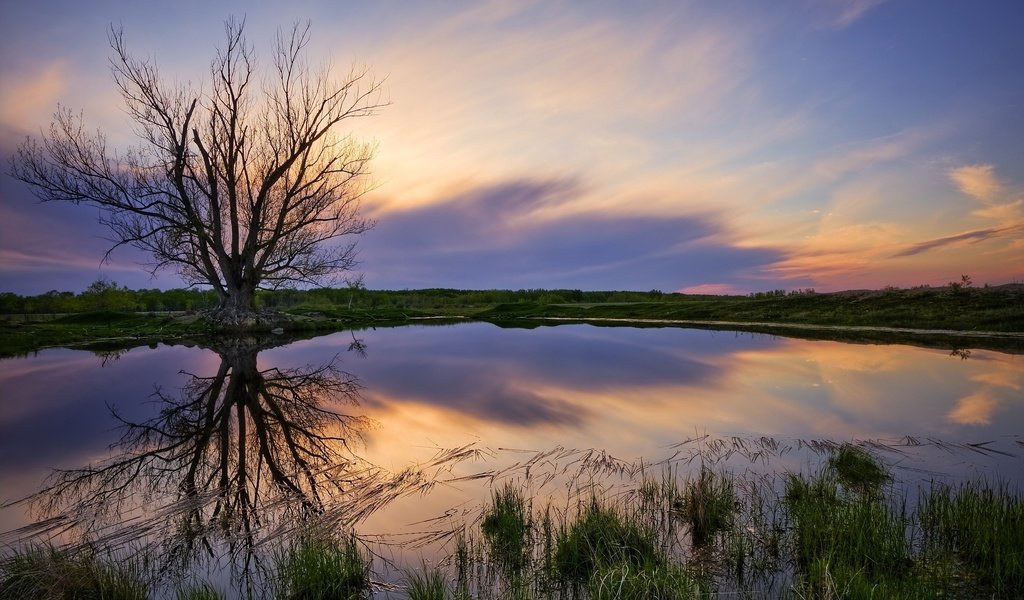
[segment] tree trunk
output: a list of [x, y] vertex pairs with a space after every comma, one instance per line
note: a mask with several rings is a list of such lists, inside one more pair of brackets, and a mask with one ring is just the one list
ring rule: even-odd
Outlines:
[[228, 286], [224, 288], [225, 292], [220, 298], [220, 304], [210, 315], [210, 319], [221, 328], [231, 330], [241, 330], [267, 328], [276, 326], [277, 317], [273, 314], [258, 311], [255, 304], [255, 286], [243, 284], [238, 286]]

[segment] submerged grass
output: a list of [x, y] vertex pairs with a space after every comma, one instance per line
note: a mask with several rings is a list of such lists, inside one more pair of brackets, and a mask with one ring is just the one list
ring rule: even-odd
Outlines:
[[578, 584], [588, 581], [598, 570], [619, 566], [625, 566], [637, 569], [648, 569], [662, 566], [666, 559], [657, 547], [655, 532], [645, 527], [627, 512], [592, 499], [583, 509], [577, 520], [561, 530], [557, 535], [553, 560], [555, 571], [562, 580]]
[[40, 545], [26, 548], [4, 558], [0, 566], [0, 600], [47, 600], [57, 598], [66, 598], [78, 600], [143, 600], [149, 597], [147, 581], [142, 567], [133, 561], [116, 560], [110, 557], [104, 557], [87, 548], [75, 551]]
[[942, 485], [935, 485], [921, 502], [920, 515], [926, 554], [937, 562], [947, 559], [960, 565], [966, 582], [996, 597], [1024, 597], [1024, 503], [1019, 495], [1013, 495], [1005, 485], [987, 486], [977, 482], [967, 482], [953, 488]]
[[420, 570], [407, 573], [407, 593], [410, 600], [445, 600], [451, 597], [448, 582], [443, 571], [438, 566], [428, 567], [425, 563]]
[[683, 501], [680, 508], [682, 516], [690, 528], [692, 543], [696, 546], [706, 546], [716, 534], [729, 530], [732, 526], [738, 503], [735, 492], [732, 477], [727, 474], [717, 474], [706, 468], [702, 467], [698, 477], [687, 484]]
[[275, 598], [305, 600], [353, 600], [367, 597], [370, 587], [369, 562], [361, 553], [353, 536], [342, 538], [321, 534], [311, 534], [298, 540], [280, 554], [276, 562], [277, 570], [275, 578]]
[[509, 483], [493, 492], [491, 506], [485, 514], [481, 525], [481, 529], [487, 542], [491, 560], [509, 574], [519, 573], [529, 560], [532, 530], [532, 515], [521, 490]]
[[843, 485], [851, 489], [864, 493], [876, 492], [889, 478], [887, 471], [878, 459], [862, 448], [851, 444], [843, 444], [828, 460], [829, 467]]

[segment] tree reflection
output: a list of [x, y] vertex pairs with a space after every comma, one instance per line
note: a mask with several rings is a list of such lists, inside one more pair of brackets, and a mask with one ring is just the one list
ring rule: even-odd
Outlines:
[[299, 369], [259, 368], [258, 352], [281, 343], [248, 337], [216, 340], [207, 346], [221, 357], [219, 367], [213, 376], [181, 372], [189, 378], [178, 396], [158, 389], [159, 414], [138, 423], [115, 414], [124, 430], [110, 460], [80, 469], [57, 472], [46, 488], [35, 497], [49, 514], [65, 515], [64, 523], [80, 526], [91, 540], [116, 534], [120, 541], [157, 537], [171, 562], [186, 567], [200, 549], [213, 556], [215, 543], [225, 542], [236, 557], [240, 552], [247, 567], [252, 557], [251, 548], [260, 541], [259, 530], [275, 524], [299, 522], [324, 510], [326, 498], [345, 493], [349, 474], [362, 468], [348, 445], [369, 427], [368, 419], [342, 411], [357, 404], [360, 385], [355, 377], [337, 368], [337, 359], [320, 366]]

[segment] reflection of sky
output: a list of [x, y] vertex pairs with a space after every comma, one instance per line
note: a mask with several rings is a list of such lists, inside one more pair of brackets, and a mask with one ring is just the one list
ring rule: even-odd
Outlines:
[[[976, 350], [966, 361], [942, 351], [903, 346], [859, 345], [685, 329], [642, 329], [563, 326], [530, 330], [500, 329], [484, 324], [376, 330], [357, 333], [368, 345], [367, 359], [345, 356], [343, 366], [366, 384], [364, 406], [383, 426], [369, 435], [370, 452], [396, 467], [408, 462], [407, 447], [454, 446], [476, 440], [487, 446], [543, 449], [558, 444], [574, 447], [602, 447], [623, 456], [647, 456], [695, 433], [841, 440], [911, 436], [972, 443], [997, 438], [1009, 446], [1024, 420], [1019, 394], [1024, 381], [1018, 356]], [[263, 361], [272, 356], [294, 362], [315, 361], [343, 351], [351, 340], [350, 334], [336, 334], [265, 353]]]
[[[533, 329], [505, 329], [479, 324], [366, 330], [354, 334], [368, 345], [365, 359], [346, 352], [353, 334], [339, 333], [260, 353], [261, 368], [320, 365], [338, 354], [341, 368], [356, 375], [365, 386], [362, 410], [381, 425], [367, 434], [366, 458], [396, 470], [431, 456], [434, 448], [476, 443], [483, 447], [545, 450], [560, 445], [569, 448], [599, 448], [624, 459], [667, 456], [669, 446], [698, 434], [843, 440], [911, 436], [955, 442], [995, 442], [995, 448], [1014, 452], [1024, 420], [1022, 356], [975, 350], [967, 361], [946, 352], [905, 346], [858, 345], [673, 328], [630, 329], [571, 325]], [[209, 376], [220, 362], [212, 352], [181, 347], [162, 347], [155, 351], [140, 347], [101, 367], [101, 359], [83, 351], [49, 350], [32, 357], [0, 361], [0, 383], [6, 394], [0, 413], [0, 486], [6, 499], [36, 488], [50, 467], [73, 467], [103, 456], [119, 435], [105, 405], [116, 405], [127, 417], [139, 419], [159, 408], [148, 402], [156, 384], [173, 396], [187, 380], [178, 370]], [[957, 455], [956, 462], [987, 460], [981, 456]]]
[[[30, 493], [39, 487], [42, 479], [52, 468], [76, 468], [108, 456], [108, 447], [118, 440], [117, 424], [107, 408], [112, 407], [128, 419], [144, 419], [160, 409], [150, 398], [158, 386], [172, 393], [178, 390], [184, 381], [178, 370], [201, 372], [209, 370], [208, 356], [199, 349], [160, 346], [158, 351], [138, 348], [106, 362], [100, 357], [88, 352], [59, 349], [45, 350], [32, 357], [0, 360], [0, 389], [4, 390], [0, 413], [0, 502]], [[1, 529], [7, 529], [6, 515], [0, 511]]]

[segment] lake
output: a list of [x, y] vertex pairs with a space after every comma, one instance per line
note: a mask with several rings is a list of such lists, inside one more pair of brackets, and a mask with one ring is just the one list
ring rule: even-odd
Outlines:
[[[294, 341], [270, 337], [101, 352], [50, 348], [28, 357], [0, 360], [0, 499], [0, 545], [47, 539], [71, 544], [86, 539], [127, 553], [158, 546], [161, 558], [232, 588], [244, 576], [259, 588], [259, 576], [246, 573], [253, 556], [294, 534], [309, 514], [333, 527], [352, 529], [378, 555], [375, 576], [384, 587], [399, 580], [403, 568], [442, 558], [463, 522], [477, 520], [497, 483], [512, 481], [527, 485], [537, 498], [566, 498], [566, 482], [596, 484], [606, 491], [673, 469], [692, 469], [704, 464], [752, 473], [813, 470], [838, 443], [857, 443], [885, 463], [910, 496], [932, 481], [989, 480], [1019, 486], [1024, 445], [1024, 361], [1020, 353], [813, 341], [758, 334], [675, 328], [598, 327], [574, 324], [528, 329], [500, 328], [485, 322], [359, 330]], [[31, 502], [12, 502], [36, 494]]]

